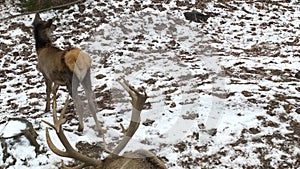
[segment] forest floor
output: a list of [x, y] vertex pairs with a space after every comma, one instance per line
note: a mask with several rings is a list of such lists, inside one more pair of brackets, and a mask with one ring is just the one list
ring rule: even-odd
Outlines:
[[[140, 127], [124, 151], [130, 151], [141, 148], [150, 150], [165, 162], [168, 168], [296, 168], [300, 168], [300, 104], [299, 100], [300, 84], [300, 44], [299, 40], [300, 28], [300, 3], [296, 1], [233, 1], [229, 0], [213, 1], [190, 1], [178, 0], [156, 1], [113, 0], [106, 2], [88, 0], [63, 9], [52, 10], [41, 13], [42, 19], [54, 19], [55, 29], [52, 36], [54, 45], [61, 48], [80, 47], [92, 57], [92, 82], [98, 108], [98, 118], [106, 129], [105, 139], [112, 150], [122, 137], [121, 123], [125, 126], [129, 125], [131, 107], [128, 95], [116, 81], [123, 78], [136, 88], [143, 87], [150, 97], [147, 101], [147, 106], [142, 113], [142, 121]], [[0, 2], [2, 20], [0, 24], [0, 150], [0, 168], [59, 168], [62, 158], [50, 151], [46, 142], [45, 131], [47, 126], [42, 120], [52, 122], [52, 112], [44, 112], [46, 95], [44, 80], [41, 73], [36, 69], [37, 59], [32, 25], [34, 14], [8, 19], [4, 19], [10, 16], [19, 14], [20, 9], [10, 2]], [[96, 135], [93, 118], [86, 112], [84, 133], [76, 132], [78, 122], [72, 101], [67, 110], [68, 120], [64, 128], [71, 144], [84, 147], [103, 140]], [[184, 16], [184, 12], [197, 11], [210, 16], [206, 22], [189, 22]], [[67, 95], [65, 87], [60, 87], [58, 94], [58, 109], [62, 108]], [[24, 135], [24, 131], [32, 126], [30, 131], [38, 133], [34, 144]], [[63, 148], [54, 131], [49, 130], [54, 142], [59, 148]], [[107, 154], [94, 155], [103, 159]], [[73, 160], [64, 158], [64, 161], [71, 164]], [[95, 151], [96, 147], [92, 148], [88, 146], [89, 150]]]

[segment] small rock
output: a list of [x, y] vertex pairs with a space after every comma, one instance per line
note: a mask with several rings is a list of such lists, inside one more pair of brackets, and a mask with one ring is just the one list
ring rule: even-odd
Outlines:
[[146, 119], [142, 124], [145, 126], [152, 126], [152, 124], [156, 121], [154, 120]]
[[187, 20], [196, 22], [200, 23], [202, 22], [206, 22], [208, 20], [209, 16], [210, 15], [206, 15], [201, 13], [194, 10], [191, 12], [185, 12], [184, 15]]
[[300, 71], [296, 73], [295, 76], [296, 78], [300, 79]]
[[104, 76], [106, 75], [100, 74], [96, 76], [96, 79], [102, 79], [103, 78], [107, 76]]

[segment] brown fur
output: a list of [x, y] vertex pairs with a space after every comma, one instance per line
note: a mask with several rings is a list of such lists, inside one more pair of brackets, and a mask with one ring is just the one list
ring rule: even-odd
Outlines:
[[81, 82], [83, 80], [87, 72], [91, 65], [91, 60], [89, 56], [85, 53], [80, 50], [81, 49], [76, 48], [69, 51], [65, 54], [65, 62], [68, 67], [71, 71], [75, 73], [75, 74]]
[[140, 149], [142, 150], [138, 150], [124, 154], [124, 156], [119, 156], [113, 155], [103, 160], [103, 168], [101, 169], [166, 169], [166, 167], [164, 163], [155, 156], [152, 152], [146, 150]]
[[[66, 85], [72, 81], [67, 79], [72, 78], [72, 71], [68, 69], [63, 59], [64, 51], [54, 47], [46, 47], [48, 48], [44, 48], [37, 50], [38, 56], [38, 69], [44, 76], [46, 80], [46, 81], [51, 79], [53, 82], [59, 85]], [[49, 58], [51, 58], [51, 61], [49, 61]], [[51, 53], [51, 55], [48, 54]]]
[[73, 71], [74, 71], [77, 58], [79, 56], [80, 50], [76, 48], [74, 49], [73, 49], [69, 51], [65, 54], [65, 62], [70, 70]]

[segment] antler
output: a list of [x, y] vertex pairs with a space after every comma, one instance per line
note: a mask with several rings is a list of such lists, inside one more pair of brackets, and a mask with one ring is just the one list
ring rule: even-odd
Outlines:
[[[49, 134], [48, 128], [46, 128], [46, 135], [47, 143], [50, 149], [56, 154], [63, 157], [67, 157], [71, 158], [76, 159], [83, 163], [74, 168], [81, 168], [89, 166], [93, 166], [98, 168], [102, 168], [103, 164], [101, 160], [94, 159], [80, 153], [73, 148], [66, 137], [62, 128], [62, 125], [66, 122], [65, 115], [64, 115], [67, 107], [69, 103], [69, 95], [65, 102], [65, 104], [59, 118], [57, 117], [56, 106], [56, 98], [53, 99], [53, 117], [54, 125], [46, 121], [43, 121], [55, 130], [58, 137], [62, 143], [66, 150], [62, 151], [55, 146], [52, 141]], [[141, 94], [135, 89], [125, 80], [123, 78], [123, 81], [119, 81], [120, 85], [128, 92], [132, 100], [131, 101], [132, 107], [133, 105], [131, 120], [128, 128], [126, 132], [124, 137], [113, 151], [111, 151], [104, 147], [104, 150], [113, 155], [118, 155], [123, 150], [130, 140], [135, 133], [139, 126], [140, 122], [140, 114], [146, 101], [148, 97], [146, 93]], [[63, 168], [67, 168], [64, 166], [63, 164]]]
[[[61, 150], [56, 147], [53, 143], [50, 137], [49, 132], [47, 127], [46, 130], [46, 135], [47, 143], [50, 149], [56, 154], [63, 157], [68, 157], [79, 160], [79, 161], [83, 162], [83, 163], [73, 168], [81, 168], [89, 166], [101, 166], [102, 162], [99, 160], [94, 159], [80, 153], [73, 148], [66, 137], [62, 128], [62, 123], [63, 125], [66, 121], [65, 114], [64, 116], [67, 107], [69, 103], [69, 96], [68, 96], [65, 102], [64, 108], [63, 109], [60, 115], [59, 119], [57, 118], [56, 105], [56, 99], [54, 96], [53, 105], [53, 118], [54, 124], [52, 124], [46, 121], [42, 121], [44, 122], [54, 129], [55, 129], [56, 133], [66, 150], [64, 151]], [[63, 164], [63, 168], [67, 168], [64, 166]]]
[[128, 92], [132, 100], [131, 101], [132, 106], [133, 106], [132, 110], [132, 114], [130, 123], [126, 133], [125, 134], [124, 138], [122, 139], [118, 145], [114, 150], [113, 153], [117, 154], [117, 155], [123, 150], [130, 140], [135, 133], [138, 128], [140, 124], [140, 119], [141, 119], [140, 115], [144, 105], [145, 105], [146, 100], [148, 97], [145, 91], [144, 90], [144, 94], [140, 94], [137, 90], [132, 87], [134, 86], [129, 85], [128, 81], [127, 81], [123, 79], [123, 81], [119, 81], [120, 85]]

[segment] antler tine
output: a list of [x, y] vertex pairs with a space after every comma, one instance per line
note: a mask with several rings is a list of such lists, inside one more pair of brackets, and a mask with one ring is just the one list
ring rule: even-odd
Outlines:
[[138, 91], [132, 86], [131, 86], [127, 80], [123, 79], [121, 80], [123, 81], [119, 81], [120, 85], [127, 91], [132, 99], [131, 103], [134, 107], [135, 108], [140, 111], [142, 110], [146, 100], [148, 97], [146, 92], [144, 90], [144, 94], [142, 94]]
[[[64, 107], [62, 111], [59, 119], [57, 118], [56, 109], [56, 98], [54, 98], [53, 105], [53, 112], [55, 117], [54, 120], [54, 124], [53, 124], [43, 121], [47, 124], [54, 128], [58, 137], [65, 148], [67, 150], [63, 151], [61, 150], [56, 147], [53, 143], [50, 137], [49, 132], [47, 127], [46, 131], [46, 135], [47, 143], [50, 149], [56, 154], [63, 157], [69, 157], [78, 160], [82, 162], [83, 163], [79, 165], [74, 168], [82, 168], [88, 166], [102, 166], [102, 162], [99, 160], [94, 159], [84, 155], [75, 150], [71, 145], [68, 140], [64, 132], [61, 128], [62, 124], [64, 124], [66, 120], [64, 116], [64, 114], [68, 105], [69, 101], [69, 97], [67, 97]], [[65, 166], [62, 168], [66, 168]]]
[[133, 105], [131, 120], [128, 129], [125, 134], [125, 135], [113, 152], [116, 154], [118, 154], [123, 150], [130, 140], [135, 133], [138, 128], [140, 124], [140, 114], [145, 104], [146, 100], [148, 97], [145, 91], [144, 90], [144, 94], [141, 94], [128, 83], [129, 82], [123, 79], [123, 81], [119, 81], [120, 85], [127, 91], [132, 99], [131, 101], [132, 107]]
[[51, 150], [52, 151], [56, 154], [60, 156], [66, 157], [68, 154], [66, 152], [62, 151], [56, 147], [53, 143], [49, 134], [48, 128], [46, 128], [46, 137], [47, 143], [49, 147]]
[[60, 132], [59, 131], [63, 123], [64, 124], [66, 121], [65, 114], [67, 107], [69, 103], [69, 95], [68, 95], [66, 100], [65, 103], [63, 110], [62, 110], [59, 118], [58, 120], [57, 113], [57, 105], [56, 98], [53, 99], [53, 120], [54, 124], [52, 124], [46, 121], [42, 120], [42, 121], [50, 126], [56, 130], [56, 132]]
[[67, 108], [69, 104], [69, 99], [70, 95], [68, 94], [66, 99], [65, 104], [62, 111], [60, 115], [60, 119], [65, 118], [65, 113]]

